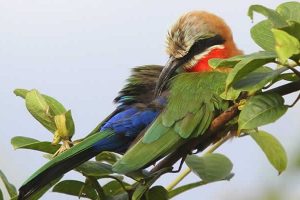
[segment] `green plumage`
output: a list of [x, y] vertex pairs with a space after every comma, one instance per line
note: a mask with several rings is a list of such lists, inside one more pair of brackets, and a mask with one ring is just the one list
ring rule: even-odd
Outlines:
[[137, 170], [148, 165], [163, 156], [171, 152], [186, 142], [189, 138], [196, 137], [202, 134], [206, 131], [215, 115], [219, 112], [227, 107], [227, 103], [218, 96], [224, 91], [225, 87], [226, 74], [219, 72], [207, 72], [205, 73], [183, 73], [176, 76], [170, 80], [168, 98], [167, 96], [168, 102], [165, 108], [148, 129], [142, 139], [138, 142], [113, 166], [113, 170], [118, 173], [126, 173]]

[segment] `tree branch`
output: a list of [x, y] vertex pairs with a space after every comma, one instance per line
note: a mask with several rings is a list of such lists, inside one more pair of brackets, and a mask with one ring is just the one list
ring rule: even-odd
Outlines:
[[[188, 168], [180, 174], [171, 184], [166, 187], [167, 190], [170, 191], [174, 189], [179, 183], [180, 182], [192, 171], [190, 170], [192, 169]], [[233, 136], [231, 134], [227, 134], [227, 135], [217, 142], [206, 151], [203, 155], [207, 155], [212, 153], [223, 144]]]
[[[197, 148], [200, 151], [202, 151], [207, 148], [207, 147], [221, 138], [227, 134], [221, 131], [227, 123], [239, 114], [238, 106], [239, 105], [235, 104], [228, 109], [213, 120], [209, 128], [206, 133], [197, 138], [190, 139], [185, 145], [183, 145], [175, 151], [167, 156], [162, 160], [154, 167], [152, 168], [151, 173], [154, 173], [164, 168], [171, 167], [179, 160], [183, 157], [190, 153]], [[295, 82], [289, 83], [263, 92], [277, 93], [281, 95], [286, 95], [300, 90], [300, 80]]]
[[294, 92], [296, 92], [300, 90], [300, 81], [295, 81], [297, 82], [292, 82], [275, 88], [265, 91], [266, 92], [271, 93], [275, 93], [279, 94], [283, 96], [284, 95], [290, 94]]

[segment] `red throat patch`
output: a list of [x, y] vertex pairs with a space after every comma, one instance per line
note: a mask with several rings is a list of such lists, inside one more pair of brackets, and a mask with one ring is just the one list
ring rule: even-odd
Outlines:
[[209, 52], [209, 53], [199, 60], [195, 66], [189, 69], [186, 70], [189, 72], [199, 72], [210, 71], [213, 69], [209, 66], [208, 61], [209, 59], [216, 58], [227, 58], [229, 57], [228, 52], [225, 46], [223, 49], [214, 49]]

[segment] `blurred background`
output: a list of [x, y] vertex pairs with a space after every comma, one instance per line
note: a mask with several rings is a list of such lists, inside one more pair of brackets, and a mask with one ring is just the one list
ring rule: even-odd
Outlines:
[[[52, 139], [52, 135], [32, 118], [25, 108], [24, 101], [13, 94], [15, 88], [37, 89], [41, 92], [54, 97], [71, 109], [76, 127], [75, 139], [83, 137], [90, 131], [107, 115], [115, 108], [112, 101], [130, 73], [131, 67], [147, 64], [165, 64], [167, 57], [165, 51], [165, 36], [170, 25], [184, 12], [192, 10], [206, 10], [223, 17], [232, 29], [236, 43], [245, 53], [249, 53], [260, 50], [251, 39], [249, 31], [253, 24], [247, 15], [247, 10], [250, 5], [259, 3], [272, 8], [285, 1], [275, 0], [269, 1], [265, 0], [255, 1], [250, 0], [238, 1], [213, 0], [209, 1], [196, 0], [143, 1], [133, 0], [124, 1], [80, 0], [45, 0], [41, 1], [31, 0], [24, 1], [20, 0], [8, 1], [0, 0], [0, 161], [0, 169], [6, 174], [10, 181], [18, 187], [38, 168], [46, 162], [41, 153], [28, 150], [22, 150], [14, 151], [10, 143], [12, 137], [20, 135], [48, 141]], [[298, 156], [300, 159], [299, 113], [300, 105], [292, 109], [281, 119], [274, 124], [262, 128], [273, 134], [281, 141], [289, 156], [289, 165], [287, 171], [278, 177], [276, 172], [270, 165], [257, 145], [248, 137], [233, 140], [228, 142], [216, 151], [226, 154], [233, 161], [235, 177], [229, 182], [223, 182], [215, 183], [192, 190], [175, 198], [176, 200], [191, 199], [219, 199], [223, 200], [244, 199], [278, 200], [283, 199], [295, 200], [300, 198], [300, 162], [296, 162]], [[49, 192], [41, 199], [77, 199], [77, 198]], [[158, 184], [168, 185], [176, 176], [172, 174], [159, 179]], [[199, 180], [196, 176], [191, 174], [181, 183], [187, 183]], [[77, 173], [73, 172], [66, 176], [70, 178], [82, 178]], [[290, 95], [286, 100], [290, 103], [296, 95]], [[263, 18], [255, 14], [255, 23]]]

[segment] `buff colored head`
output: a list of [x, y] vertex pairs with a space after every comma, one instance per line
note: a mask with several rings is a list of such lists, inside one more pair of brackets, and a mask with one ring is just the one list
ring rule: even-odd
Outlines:
[[166, 50], [170, 58], [160, 77], [157, 87], [157, 94], [159, 94], [169, 79], [179, 67], [190, 72], [197, 72], [210, 71], [212, 70], [207, 61], [212, 58], [226, 58], [242, 54], [242, 51], [237, 48], [233, 40], [232, 32], [229, 27], [222, 18], [208, 12], [202, 11], [193, 11], [185, 14], [178, 19], [168, 32], [166, 43]]
[[191, 11], [181, 16], [171, 28], [168, 33], [166, 42], [167, 44], [166, 50], [169, 55], [176, 58], [181, 58], [187, 55], [192, 46], [197, 42], [206, 39], [211, 38], [217, 35], [224, 39], [224, 43], [222, 45], [226, 47], [228, 52], [228, 56], [232, 56], [237, 55], [242, 53], [236, 46], [233, 40], [232, 33], [229, 27], [223, 19], [211, 13], [203, 11]]

